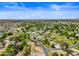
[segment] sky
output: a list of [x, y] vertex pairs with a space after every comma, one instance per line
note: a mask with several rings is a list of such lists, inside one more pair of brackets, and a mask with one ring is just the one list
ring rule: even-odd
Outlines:
[[79, 2], [0, 2], [0, 19], [69, 19], [74, 18], [72, 19], [79, 18]]

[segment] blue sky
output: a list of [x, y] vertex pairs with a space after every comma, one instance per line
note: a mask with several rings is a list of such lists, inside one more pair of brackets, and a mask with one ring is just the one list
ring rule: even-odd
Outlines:
[[72, 18], [79, 18], [79, 2], [0, 2], [0, 19], [66, 19], [69, 18], [67, 19]]

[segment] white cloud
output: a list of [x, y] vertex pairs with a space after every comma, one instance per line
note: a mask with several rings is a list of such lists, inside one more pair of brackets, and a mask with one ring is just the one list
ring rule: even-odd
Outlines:
[[[40, 6], [36, 8], [36, 10], [29, 8], [25, 7], [25, 5], [21, 4], [24, 6], [18, 6], [17, 2], [16, 5], [14, 2], [15, 5], [14, 6], [6, 5], [5, 6], [6, 8], [11, 9], [17, 9], [13, 11], [0, 11], [0, 19], [52, 19], [56, 18], [54, 19], [63, 18], [79, 18], [79, 12], [78, 14], [79, 11], [73, 10], [61, 10], [67, 8], [67, 9], [70, 8], [78, 8], [79, 6], [71, 6], [73, 5], [66, 3], [68, 4], [60, 5], [54, 4], [50, 6], [52, 10], [53, 8], [53, 11], [52, 11], [48, 9], [49, 10], [43, 10], [45, 9]], [[16, 10], [17, 10], [17, 11], [16, 12]]]
[[67, 4], [60, 5], [54, 4], [50, 5], [50, 8], [57, 11], [64, 9], [68, 9], [79, 8], [79, 6], [75, 6], [71, 4], [73, 3], [65, 3]]
[[58, 11], [63, 7], [55, 4], [54, 4], [50, 6], [52, 7], [51, 8], [57, 11]]
[[25, 8], [25, 4], [20, 2], [20, 4], [19, 6], [17, 2], [12, 2], [10, 3], [5, 3], [1, 4], [5, 7], [2, 8], [12, 9], [10, 10], [14, 9], [19, 10], [24, 10], [22, 9], [26, 10], [30, 10], [26, 7]]

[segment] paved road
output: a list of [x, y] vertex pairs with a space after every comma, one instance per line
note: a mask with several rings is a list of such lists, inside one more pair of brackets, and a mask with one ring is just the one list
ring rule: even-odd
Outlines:
[[46, 56], [48, 56], [48, 48], [43, 45], [39, 40], [35, 39], [32, 40], [40, 44], [41, 47], [43, 47], [45, 55]]
[[75, 48], [79, 46], [79, 41], [78, 43], [74, 45], [69, 47], [70, 48]]
[[[48, 51], [53, 50], [62, 50], [62, 48], [49, 48], [51, 49], [48, 48], [44, 45], [37, 39], [33, 39], [34, 41], [40, 44], [43, 48], [46, 56], [48, 56]], [[74, 45], [69, 47], [69, 49], [78, 47], [79, 45], [79, 43], [78, 43]]]

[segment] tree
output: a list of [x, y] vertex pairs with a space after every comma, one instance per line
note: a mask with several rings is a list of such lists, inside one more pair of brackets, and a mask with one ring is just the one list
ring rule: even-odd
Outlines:
[[60, 55], [56, 52], [53, 52], [52, 56], [58, 56]]
[[23, 49], [23, 55], [26, 56], [30, 55], [31, 51], [31, 47], [29, 46], [25, 46]]
[[44, 42], [46, 42], [44, 43], [50, 45], [49, 40], [46, 38]]
[[66, 49], [67, 54], [65, 55], [72, 55], [73, 57], [73, 51], [68, 49], [67, 51]]
[[64, 56], [64, 54], [60, 53], [60, 56]]
[[4, 39], [8, 36], [6, 32], [4, 33], [3, 33], [1, 37], [0, 38], [0, 39]]
[[13, 33], [11, 32], [7, 32], [8, 37], [9, 36], [13, 35]]
[[60, 41], [60, 47], [61, 45], [62, 50], [68, 50], [69, 46], [67, 43], [62, 41], [61, 43]]
[[9, 45], [6, 49], [1, 55], [4, 56], [11, 56], [15, 55], [15, 49], [13, 44], [9, 44]]
[[55, 48], [55, 45], [53, 44], [50, 46], [53, 48]]

